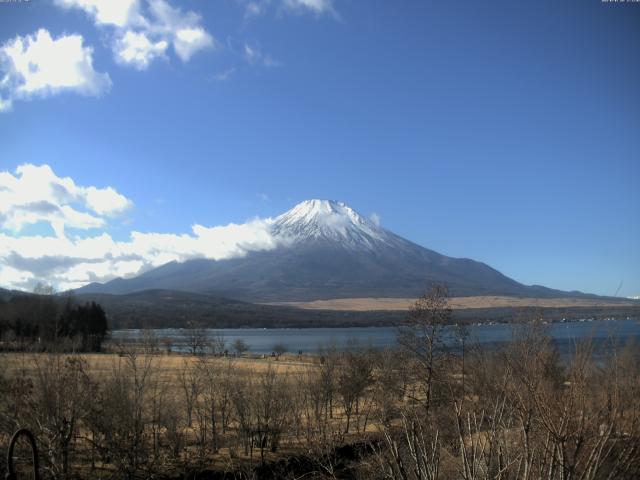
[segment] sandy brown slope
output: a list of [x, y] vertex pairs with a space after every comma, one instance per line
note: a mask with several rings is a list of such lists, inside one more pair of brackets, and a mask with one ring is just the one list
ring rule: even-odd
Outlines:
[[[465, 297], [454, 297], [449, 301], [453, 309], [488, 308], [511, 307], [539, 307], [544, 308], [589, 307], [629, 306], [639, 306], [640, 302], [626, 299], [557, 298], [540, 299], [536, 298], [526, 298], [499, 296], [469, 296]], [[347, 298], [341, 299], [318, 300], [305, 302], [274, 302], [269, 305], [283, 305], [316, 310], [361, 311], [401, 311], [406, 310], [415, 302], [415, 298]]]

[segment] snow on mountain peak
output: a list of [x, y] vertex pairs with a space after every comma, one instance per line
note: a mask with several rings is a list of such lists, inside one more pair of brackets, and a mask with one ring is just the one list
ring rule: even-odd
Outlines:
[[327, 200], [312, 199], [304, 201], [298, 204], [281, 216], [295, 221], [312, 222], [320, 222], [343, 217], [352, 219], [357, 222], [361, 218], [359, 214], [342, 202]]
[[287, 237], [295, 242], [309, 240], [326, 240], [337, 241], [346, 246], [371, 248], [378, 242], [388, 243], [389, 235], [385, 230], [361, 215], [344, 203], [331, 200], [312, 199], [301, 202], [288, 211], [273, 220], [273, 232], [276, 236]]

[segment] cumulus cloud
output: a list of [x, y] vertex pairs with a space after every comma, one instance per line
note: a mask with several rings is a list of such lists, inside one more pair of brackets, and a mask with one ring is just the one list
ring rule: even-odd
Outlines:
[[81, 190], [87, 206], [92, 210], [101, 215], [111, 216], [120, 214], [131, 206], [131, 201], [124, 196], [120, 194], [111, 187], [101, 188], [91, 186]]
[[56, 0], [56, 4], [66, 9], [80, 9], [86, 12], [97, 26], [107, 26], [112, 36], [112, 46], [115, 59], [118, 63], [131, 66], [139, 70], [146, 70], [155, 59], [166, 58], [166, 52], [170, 44], [179, 59], [184, 62], [189, 61], [197, 52], [215, 46], [214, 37], [203, 28], [200, 14], [190, 11], [184, 11], [164, 0]]
[[144, 20], [140, 14], [140, 0], [54, 0], [57, 5], [64, 8], [78, 8], [83, 10], [89, 14], [98, 25], [111, 25], [119, 27], [124, 27], [133, 24], [143, 23]]
[[180, 9], [172, 6], [165, 0], [148, 0], [150, 13], [153, 20], [147, 28], [150, 34], [155, 34], [171, 40], [175, 51], [179, 58], [184, 62], [188, 61], [195, 53], [203, 49], [214, 46], [214, 42], [213, 38], [201, 25], [201, 16], [191, 11], [184, 12]]
[[93, 49], [84, 45], [83, 36], [75, 34], [53, 38], [47, 29], [41, 29], [32, 35], [17, 36], [0, 46], [0, 110], [10, 110], [13, 100], [47, 96], [67, 91], [74, 92], [84, 95], [98, 96], [110, 89], [112, 83], [108, 73], [98, 73], [93, 66]]
[[131, 31], [127, 31], [122, 37], [116, 40], [114, 51], [115, 53], [115, 58], [118, 63], [131, 65], [139, 70], [143, 70], [147, 69], [152, 61], [157, 58], [164, 56], [169, 44], [166, 40], [161, 40], [153, 43], [145, 33], [138, 33]]
[[36, 283], [35, 277], [29, 272], [15, 269], [1, 263], [0, 264], [0, 279], [2, 279], [2, 285], [8, 288], [28, 288], [35, 285]]
[[19, 234], [26, 226], [43, 222], [48, 223], [59, 237], [64, 236], [64, 228], [87, 229], [103, 227], [106, 223], [105, 217], [115, 216], [125, 211], [132, 205], [131, 201], [110, 187], [103, 188], [78, 186], [70, 177], [58, 177], [48, 165], [39, 166], [25, 164], [18, 167], [14, 174], [6, 171], [0, 172], [0, 228]]
[[204, 29], [197, 27], [199, 28], [183, 28], [176, 30], [173, 42], [174, 48], [178, 56], [183, 62], [187, 62], [192, 56], [200, 50], [209, 47], [213, 45], [213, 39]]
[[[49, 166], [22, 165], [13, 173], [0, 171], [0, 287], [30, 289], [39, 281], [44, 281], [61, 290], [76, 288], [94, 281], [104, 282], [119, 277], [130, 277], [172, 261], [183, 261], [194, 258], [205, 258], [217, 260], [245, 256], [248, 252], [275, 249], [282, 241], [271, 234], [271, 219], [254, 219], [245, 223], [220, 226], [194, 225], [189, 233], [161, 233], [132, 231], [127, 240], [115, 240], [107, 231], [107, 217], [120, 213], [131, 206], [131, 201], [111, 187], [104, 188], [79, 186], [70, 178], [59, 178]], [[24, 234], [25, 226], [39, 222], [47, 222], [55, 229], [56, 235]], [[71, 236], [64, 233], [64, 227], [80, 229], [101, 229], [90, 236]]]
[[195, 258], [222, 259], [241, 257], [252, 251], [275, 249], [279, 242], [271, 235], [269, 220], [256, 219], [243, 224], [231, 224], [223, 226], [207, 227], [195, 224], [189, 234], [131, 232], [129, 239], [125, 241], [116, 241], [109, 234], [104, 232], [97, 236], [84, 238], [33, 236], [23, 236], [17, 237], [0, 233], [0, 267], [7, 270], [8, 277], [1, 275], [3, 287], [20, 288], [29, 288], [39, 280], [54, 285], [61, 290], [76, 288], [94, 281], [104, 282], [119, 277], [130, 277], [172, 261], [183, 261]]

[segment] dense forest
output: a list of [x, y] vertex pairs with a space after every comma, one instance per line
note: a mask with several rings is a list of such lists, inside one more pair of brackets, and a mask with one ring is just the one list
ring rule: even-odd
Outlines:
[[76, 351], [99, 352], [108, 330], [107, 316], [103, 308], [95, 302], [79, 303], [71, 296], [61, 297], [52, 295], [30, 294], [21, 294], [4, 299], [0, 296], [0, 347], [4, 349], [47, 349], [53, 346], [56, 350], [65, 349], [72, 349]]

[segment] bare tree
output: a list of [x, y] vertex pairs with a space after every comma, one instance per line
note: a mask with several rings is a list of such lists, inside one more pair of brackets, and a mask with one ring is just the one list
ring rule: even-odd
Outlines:
[[319, 348], [318, 352], [320, 359], [320, 374], [318, 379], [323, 396], [325, 417], [325, 424], [333, 415], [334, 399], [337, 386], [337, 373], [339, 358], [339, 354], [334, 342]]
[[209, 339], [208, 344], [210, 352], [215, 356], [220, 356], [224, 353], [227, 341], [224, 336], [221, 332], [215, 332]]
[[159, 353], [159, 341], [154, 331], [149, 329], [144, 329], [142, 332], [141, 346], [144, 353], [150, 355], [154, 355]]
[[290, 410], [292, 405], [287, 373], [278, 373], [270, 367], [260, 375], [253, 398], [253, 408], [256, 421], [254, 433], [258, 441], [262, 462], [264, 462], [264, 453], [267, 446], [274, 454], [279, 446], [281, 438], [287, 427], [290, 420]]
[[337, 391], [340, 397], [346, 420], [345, 433], [349, 433], [351, 419], [353, 414], [359, 415], [359, 403], [366, 389], [372, 382], [373, 365], [372, 358], [367, 351], [359, 347], [356, 342], [350, 342], [349, 347], [342, 356], [338, 365], [337, 378]]
[[423, 387], [424, 405], [428, 413], [433, 400], [434, 384], [438, 377], [438, 356], [442, 351], [442, 330], [444, 325], [450, 323], [451, 317], [451, 310], [448, 303], [449, 294], [446, 286], [435, 284], [426, 292], [410, 308], [405, 325], [399, 329], [398, 341], [413, 357], [420, 365], [419, 380]]
[[230, 389], [230, 384], [233, 373], [233, 365], [231, 359], [224, 360], [202, 357], [197, 364], [202, 401], [203, 411], [206, 412], [206, 420], [211, 426], [211, 444], [213, 452], [217, 452], [220, 446], [220, 436], [226, 432], [229, 419]]
[[180, 386], [182, 390], [186, 412], [187, 426], [192, 428], [193, 422], [193, 415], [194, 409], [200, 390], [200, 379], [195, 364], [190, 359], [186, 358], [183, 361], [183, 366], [180, 372], [179, 377]]
[[178, 460], [186, 444], [186, 437], [184, 427], [184, 417], [182, 408], [182, 402], [174, 396], [167, 396], [164, 401], [164, 408], [160, 411], [159, 426], [164, 433], [164, 439], [169, 449], [169, 455], [172, 461]]
[[236, 352], [241, 358], [245, 352], [249, 351], [249, 346], [243, 339], [239, 338], [233, 342], [233, 347]]
[[384, 473], [384, 478], [396, 480], [437, 480], [441, 474], [441, 445], [438, 433], [432, 434], [426, 431], [423, 422], [416, 418], [414, 410], [406, 410], [401, 417], [401, 425], [397, 435], [392, 429], [386, 428], [382, 429], [383, 441], [383, 447], [374, 450], [379, 461], [380, 468]]
[[115, 362], [110, 376], [101, 379], [97, 394], [85, 419], [90, 431], [94, 434], [91, 441], [102, 455], [103, 459], [112, 461], [125, 478], [132, 479], [143, 469], [152, 469], [154, 466], [148, 454], [147, 428], [151, 421], [147, 407], [148, 397], [156, 372], [153, 366], [153, 355], [138, 356], [133, 348]]
[[197, 327], [194, 323], [190, 323], [188, 328], [185, 332], [185, 339], [187, 346], [189, 350], [192, 355], [197, 355], [202, 354], [209, 348], [209, 344], [207, 332], [204, 328]]
[[55, 290], [54, 287], [48, 284], [41, 282], [37, 282], [33, 289], [33, 293], [39, 295], [45, 295], [50, 296], [55, 294]]
[[404, 394], [407, 381], [407, 362], [398, 348], [387, 348], [377, 353], [373, 360], [375, 362], [376, 374], [376, 380], [373, 386], [376, 406], [378, 410], [377, 415], [380, 422], [384, 425], [388, 425], [398, 412], [398, 405], [404, 398]]
[[47, 354], [34, 356], [35, 380], [32, 401], [28, 403], [31, 409], [30, 415], [38, 437], [45, 449], [46, 457], [46, 468], [52, 477], [66, 479], [71, 476], [71, 466], [72, 442], [78, 431], [80, 421], [83, 417], [93, 390], [93, 385], [86, 373], [86, 363], [82, 357]]

